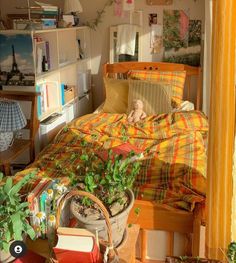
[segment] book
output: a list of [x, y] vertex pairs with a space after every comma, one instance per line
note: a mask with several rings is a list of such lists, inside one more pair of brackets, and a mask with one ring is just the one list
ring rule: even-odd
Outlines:
[[44, 178], [42, 179], [41, 179], [35, 188], [28, 194], [27, 199], [28, 204], [29, 202], [30, 218], [30, 222], [31, 226], [35, 226], [36, 225], [36, 221], [35, 216], [38, 210], [39, 210], [39, 206], [37, 200], [37, 196], [47, 183], [48, 181], [48, 179]]
[[50, 50], [49, 41], [46, 41], [45, 44], [45, 51], [48, 64], [48, 69], [49, 71], [51, 67], [50, 58]]
[[98, 244], [97, 246], [95, 235], [89, 231], [84, 229], [59, 227], [57, 231], [58, 241], [56, 247], [53, 248], [55, 254], [58, 262], [63, 263], [69, 262], [72, 257], [74, 263], [98, 263], [102, 262], [100, 254]]

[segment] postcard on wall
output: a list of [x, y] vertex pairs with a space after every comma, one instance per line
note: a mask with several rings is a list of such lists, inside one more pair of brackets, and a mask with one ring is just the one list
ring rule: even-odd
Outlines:
[[122, 16], [123, 12], [122, 4], [122, 0], [116, 0], [114, 4], [114, 15], [120, 17]]
[[35, 82], [35, 76], [33, 54], [33, 47], [32, 38], [30, 33], [15, 34], [7, 33], [1, 33], [0, 36], [0, 85], [21, 86], [34, 86]]
[[164, 10], [163, 15], [163, 43], [166, 50], [173, 48], [177, 48], [188, 47], [189, 31], [189, 10]]
[[160, 53], [162, 52], [163, 44], [163, 25], [152, 25], [151, 30], [150, 40], [151, 54], [155, 54]]

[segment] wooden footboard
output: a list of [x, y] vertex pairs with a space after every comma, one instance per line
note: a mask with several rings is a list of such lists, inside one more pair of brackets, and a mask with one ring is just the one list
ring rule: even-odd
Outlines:
[[[154, 202], [146, 201], [136, 200], [132, 210], [131, 211], [129, 217], [128, 222], [132, 224], [132, 223], [139, 224], [141, 228], [141, 261], [144, 262], [147, 252], [147, 230], [162, 230], [168, 233], [167, 255], [171, 256], [173, 255], [174, 247], [174, 232], [185, 234], [188, 239], [188, 245], [186, 248], [186, 253], [195, 256], [199, 256], [200, 238], [201, 214], [200, 206], [196, 206], [195, 212], [188, 212], [168, 207], [164, 205], [156, 204]], [[137, 217], [135, 211], [136, 207], [137, 208], [141, 209]], [[193, 241], [191, 246], [191, 241], [190, 234], [193, 234]]]

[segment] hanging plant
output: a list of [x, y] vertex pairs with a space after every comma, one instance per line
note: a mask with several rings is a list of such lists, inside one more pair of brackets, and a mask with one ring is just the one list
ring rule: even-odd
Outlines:
[[106, 11], [106, 8], [112, 5], [112, 4], [116, 2], [116, 0], [108, 0], [104, 5], [102, 9], [97, 11], [97, 15], [96, 18], [91, 20], [92, 21], [87, 21], [85, 24], [85, 26], [87, 26], [94, 30], [98, 27], [99, 23], [103, 22], [102, 21], [102, 18]]

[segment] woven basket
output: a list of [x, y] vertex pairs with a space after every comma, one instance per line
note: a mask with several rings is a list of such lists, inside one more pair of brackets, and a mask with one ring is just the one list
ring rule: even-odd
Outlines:
[[[61, 200], [57, 210], [56, 217], [56, 228], [57, 230], [60, 224], [60, 221], [62, 209], [66, 201], [73, 197], [78, 196], [88, 197], [90, 199], [98, 205], [102, 212], [104, 216], [106, 223], [108, 235], [108, 241], [100, 240], [99, 239], [101, 253], [104, 255], [104, 262], [113, 263], [119, 262], [119, 260], [117, 252], [113, 247], [112, 237], [111, 226], [109, 216], [109, 214], [107, 210], [101, 201], [96, 197], [90, 193], [83, 191], [77, 190], [73, 190], [65, 194], [65, 195]], [[52, 254], [50, 261], [53, 262], [59, 262], [55, 259], [55, 255], [52, 250]]]

